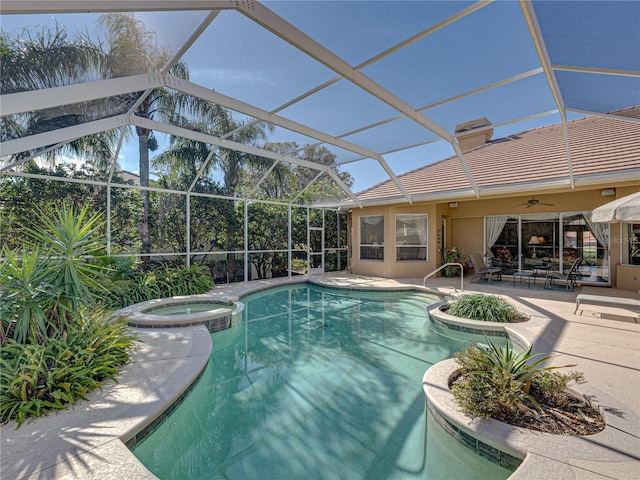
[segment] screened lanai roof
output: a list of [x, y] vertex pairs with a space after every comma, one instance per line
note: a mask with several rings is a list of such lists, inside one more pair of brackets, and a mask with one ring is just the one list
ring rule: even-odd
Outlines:
[[[494, 139], [550, 124], [560, 124], [560, 138], [565, 140], [566, 185], [573, 188], [572, 147], [568, 138], [568, 121], [585, 116], [604, 116], [638, 124], [639, 119], [614, 113], [640, 103], [640, 1], [497, 1], [493, 2], [379, 1], [315, 1], [95, 0], [3, 0], [0, 6], [3, 35], [32, 39], [45, 28], [63, 27], [69, 37], [85, 36], [107, 51], [115, 48], [105, 32], [104, 14], [123, 13], [140, 22], [163, 62], [131, 58], [114, 67], [57, 80], [35, 78], [26, 86], [4, 82], [0, 107], [3, 123], [23, 121], [35, 111], [47, 119], [36, 129], [23, 128], [2, 136], [0, 172], [18, 176], [25, 161], [72, 140], [111, 129], [120, 137], [109, 170], [137, 170], [137, 142], [125, 132], [133, 127], [154, 130], [162, 151], [172, 135], [265, 158], [272, 165], [254, 179], [256, 188], [277, 172], [277, 164], [292, 164], [313, 174], [297, 188], [301, 192], [324, 177], [338, 184], [340, 194], [322, 200], [329, 205], [362, 204], [355, 193], [389, 180], [399, 192], [399, 201], [412, 202], [416, 199], [397, 176], [453, 155], [465, 177], [465, 191], [479, 198], [485, 193], [458, 144], [455, 126], [481, 117], [491, 120]], [[213, 132], [189, 123], [142, 117], [135, 112], [158, 86], [199, 98], [231, 110], [236, 121], [233, 129]], [[255, 121], [267, 122], [267, 138], [250, 144], [240, 143], [237, 127], [242, 122], [245, 129]], [[304, 155], [304, 146], [325, 147], [332, 155], [323, 161]], [[189, 82], [169, 72], [178, 61], [189, 66]], [[295, 142], [299, 148], [275, 149], [264, 146], [278, 142]], [[291, 195], [286, 201], [295, 203], [300, 195]], [[351, 184], [340, 173], [350, 173]]]

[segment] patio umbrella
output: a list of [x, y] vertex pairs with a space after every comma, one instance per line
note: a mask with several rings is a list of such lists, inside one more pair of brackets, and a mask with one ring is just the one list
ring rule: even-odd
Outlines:
[[594, 222], [640, 222], [640, 192], [636, 192], [598, 207], [593, 210], [591, 220]]

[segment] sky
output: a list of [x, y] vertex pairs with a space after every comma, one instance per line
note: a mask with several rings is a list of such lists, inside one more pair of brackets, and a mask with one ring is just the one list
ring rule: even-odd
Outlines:
[[[541, 65], [518, 2], [499, 0], [371, 64], [364, 64], [379, 54], [469, 6], [471, 2], [272, 1], [263, 4], [353, 67], [365, 66], [359, 71], [416, 110], [433, 105], [422, 113], [451, 134], [459, 123], [486, 116], [495, 125], [534, 115], [542, 116], [495, 129], [494, 139], [561, 121], [559, 114], [542, 115], [557, 108], [545, 76], [538, 70]], [[397, 175], [455, 154], [449, 143], [410, 119], [400, 117], [399, 111], [343, 79], [292, 105], [286, 103], [336, 77], [336, 73], [236, 11], [222, 11], [184, 55], [193, 82], [380, 153]], [[538, 2], [535, 7], [552, 63], [640, 71], [640, 2], [626, 2]], [[564, 71], [556, 73], [567, 107], [602, 112], [640, 103], [640, 84], [637, 76], [597, 75]], [[157, 42], [175, 52], [203, 20], [208, 12], [155, 12], [136, 15], [149, 28], [157, 32]], [[0, 16], [1, 28], [10, 32], [63, 23], [70, 32], [87, 30], [94, 35], [99, 14]], [[342, 168], [355, 176], [354, 192], [362, 190], [389, 178], [376, 160], [355, 161], [360, 155], [330, 146]], [[138, 168], [136, 140], [125, 145], [120, 154], [120, 167], [135, 172]], [[439, 105], [438, 103], [529, 71], [528, 75], [518, 81]], [[269, 141], [294, 141], [314, 144], [316, 140], [278, 127]], [[167, 143], [166, 135], [156, 134], [162, 147]], [[375, 128], [359, 132], [366, 125], [380, 124]], [[399, 151], [408, 145], [422, 146]]]

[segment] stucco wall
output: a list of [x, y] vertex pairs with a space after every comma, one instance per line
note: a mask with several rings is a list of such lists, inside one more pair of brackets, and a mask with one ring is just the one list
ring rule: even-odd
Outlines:
[[[368, 207], [361, 209], [353, 209], [352, 218], [353, 222], [352, 235], [353, 255], [352, 264], [352, 273], [390, 278], [421, 277], [432, 271], [441, 264], [441, 258], [438, 241], [438, 231], [442, 225], [442, 219], [446, 219], [447, 229], [446, 245], [459, 247], [467, 256], [471, 253], [484, 253], [484, 216], [568, 212], [591, 210], [608, 202], [640, 190], [638, 185], [619, 183], [566, 191], [551, 191], [534, 195], [539, 202], [552, 205], [537, 205], [527, 208], [525, 204], [533, 195], [506, 196], [483, 199], [464, 200], [454, 199], [438, 202], [424, 202], [411, 205], [399, 205]], [[396, 262], [395, 257], [395, 215], [402, 213], [417, 213], [428, 214], [428, 229], [429, 245], [427, 262]], [[384, 261], [359, 260], [360, 230], [360, 218], [364, 215], [385, 215], [385, 250]], [[619, 243], [619, 227], [611, 226], [611, 279], [613, 286], [617, 285], [617, 266], [620, 256]], [[602, 197], [601, 189], [616, 187], [616, 196]], [[618, 287], [633, 290], [633, 285], [626, 285], [627, 280], [625, 276]], [[457, 208], [449, 208], [449, 201], [457, 201]]]
[[620, 289], [632, 291], [636, 292], [640, 292], [640, 266], [636, 265], [617, 265], [617, 281]]
[[484, 254], [483, 245], [484, 217], [456, 217], [452, 216], [449, 220], [451, 233], [450, 246], [455, 246], [460, 249], [465, 260], [469, 260], [469, 255], [475, 253]]
[[[371, 207], [360, 210], [352, 209], [352, 241], [353, 247], [352, 272], [361, 275], [369, 275], [390, 278], [409, 278], [422, 277], [437, 267], [440, 257], [437, 250], [437, 231], [440, 219], [436, 217], [436, 205], [421, 204], [419, 205]], [[428, 214], [428, 245], [427, 262], [420, 261], [416, 262], [396, 261], [395, 244], [395, 214]], [[360, 216], [381, 215], [385, 216], [384, 225], [385, 247], [383, 261], [373, 260], [360, 260]]]

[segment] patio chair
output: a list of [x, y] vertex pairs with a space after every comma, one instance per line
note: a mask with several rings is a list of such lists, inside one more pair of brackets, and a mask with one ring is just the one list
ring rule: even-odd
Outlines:
[[579, 274], [579, 268], [583, 259], [582, 257], [577, 257], [571, 265], [567, 273], [561, 273], [555, 270], [548, 271], [545, 280], [545, 288], [549, 288], [558, 285], [557, 281], [565, 281], [565, 288], [568, 290], [574, 291], [577, 286], [577, 278]]
[[477, 279], [480, 280], [486, 280], [491, 284], [495, 275], [496, 280], [501, 280], [502, 269], [498, 267], [487, 267], [481, 254], [477, 253], [475, 254], [470, 254], [470, 260], [473, 265], [474, 273], [470, 281], [471, 282]]
[[511, 262], [495, 258], [491, 258], [489, 268], [500, 268], [502, 274], [511, 275], [517, 270], [512, 260]]

